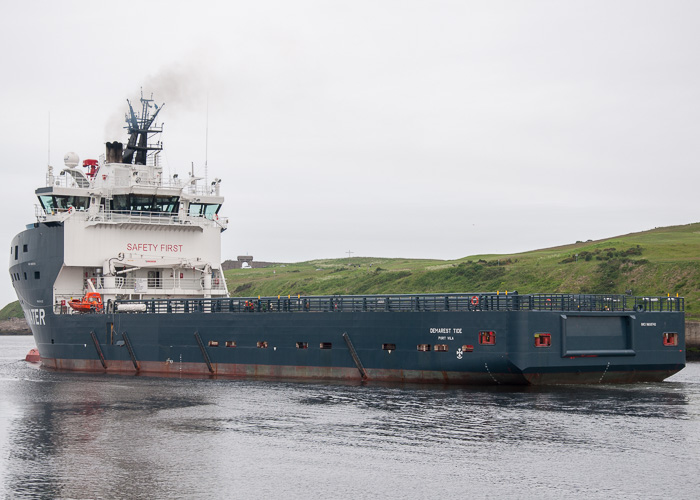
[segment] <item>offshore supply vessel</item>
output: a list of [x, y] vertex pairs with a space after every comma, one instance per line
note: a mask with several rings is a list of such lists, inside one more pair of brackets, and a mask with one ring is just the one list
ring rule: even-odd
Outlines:
[[162, 107], [142, 96], [139, 111], [129, 102], [126, 118], [129, 141], [106, 143], [106, 153], [97, 160], [84, 160], [82, 166], [74, 152], [65, 155], [65, 167], [57, 176], [49, 165], [45, 185], [37, 189], [36, 220], [11, 241], [9, 273], [45, 367], [61, 370], [171, 375], [246, 376], [475, 384], [613, 383], [663, 380], [685, 367], [684, 299], [680, 297], [638, 297], [614, 295], [485, 293], [245, 297], [230, 297], [221, 267], [220, 238], [229, 221], [218, 214], [223, 202], [219, 178], [210, 183], [191, 172], [186, 178], [165, 175], [158, 156], [162, 148], [156, 119]]

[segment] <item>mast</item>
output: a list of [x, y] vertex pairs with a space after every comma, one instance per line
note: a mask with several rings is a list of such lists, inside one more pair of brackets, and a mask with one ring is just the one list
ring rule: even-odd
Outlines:
[[[164, 104], [158, 106], [153, 99], [145, 99], [142, 90], [140, 100], [142, 105], [142, 109], [140, 115], [134, 111], [132, 104], [127, 98], [129, 112], [126, 116], [127, 129], [129, 136], [126, 148], [123, 154], [123, 163], [133, 163], [139, 165], [147, 165], [147, 157], [151, 156], [151, 151], [158, 152], [162, 150], [162, 143], [158, 141], [154, 143], [148, 141], [163, 131], [162, 126], [153, 125], [159, 112], [163, 108]], [[151, 117], [151, 108], [156, 109]]]

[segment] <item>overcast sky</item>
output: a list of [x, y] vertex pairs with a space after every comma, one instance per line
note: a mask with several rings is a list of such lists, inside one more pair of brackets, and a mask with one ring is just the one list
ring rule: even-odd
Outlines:
[[[140, 88], [166, 106], [163, 111], [166, 172], [185, 174], [193, 161], [198, 174], [204, 175], [208, 94], [208, 177], [220, 177], [226, 201], [221, 213], [230, 217], [230, 229], [223, 234], [223, 259], [249, 253], [257, 260], [286, 261], [362, 256], [452, 259], [480, 253], [510, 253], [696, 221], [700, 126], [699, 1], [343, 1], [53, 2], [0, 2], [1, 93], [0, 130], [4, 177], [0, 229], [7, 246], [14, 235], [34, 220], [34, 189], [44, 185], [47, 160], [59, 170], [65, 152], [74, 150], [82, 159], [99, 157], [106, 141], [125, 140], [122, 120], [127, 98], [138, 100]], [[0, 288], [0, 306], [15, 299], [8, 274]]]

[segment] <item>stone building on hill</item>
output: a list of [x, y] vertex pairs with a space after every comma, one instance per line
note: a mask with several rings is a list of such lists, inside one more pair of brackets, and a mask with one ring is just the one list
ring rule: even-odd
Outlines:
[[243, 255], [241, 256], [237, 256], [237, 260], [227, 260], [222, 263], [222, 269], [225, 271], [230, 269], [253, 268], [262, 268], [270, 266], [277, 263], [270, 262], [254, 261], [254, 257], [251, 255]]

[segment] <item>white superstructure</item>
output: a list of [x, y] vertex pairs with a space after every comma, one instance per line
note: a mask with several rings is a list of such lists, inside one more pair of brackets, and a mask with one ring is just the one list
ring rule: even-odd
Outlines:
[[188, 178], [164, 177], [157, 155], [162, 147], [148, 143], [151, 137], [162, 130], [151, 126], [160, 108], [149, 118], [152, 101], [142, 98], [143, 114], [139, 117], [131, 107], [127, 120], [130, 138], [126, 147], [119, 142], [107, 143], [107, 155], [97, 160], [85, 160], [81, 169], [77, 155], [69, 152], [65, 158], [66, 167], [56, 177], [49, 166], [46, 186], [35, 190], [40, 203], [35, 212], [39, 221], [60, 223], [63, 227], [63, 264], [54, 285], [54, 306], [61, 306], [73, 298], [81, 297], [89, 288], [89, 280], [106, 301], [121, 298], [203, 298], [227, 296], [227, 289], [221, 268], [220, 235], [229, 222], [218, 215], [224, 197], [220, 196], [219, 178], [209, 183], [191, 173]]

